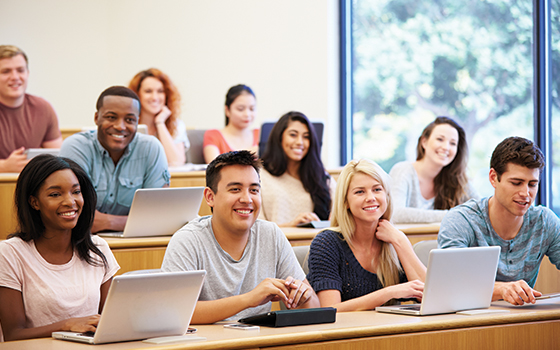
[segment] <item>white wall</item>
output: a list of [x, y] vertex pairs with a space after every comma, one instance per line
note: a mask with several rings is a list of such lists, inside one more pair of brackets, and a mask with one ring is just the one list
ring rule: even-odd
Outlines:
[[187, 126], [197, 128], [221, 128], [224, 122], [223, 107], [226, 92], [230, 86], [240, 83], [248, 84], [257, 94], [258, 110], [257, 125], [266, 120], [274, 120], [289, 110], [299, 110], [312, 119], [323, 120], [326, 125], [323, 158], [327, 167], [339, 166], [338, 29], [337, 0], [197, 0], [1, 0], [0, 43], [18, 45], [29, 57], [30, 76], [28, 92], [44, 97], [53, 105], [59, 116], [61, 127], [78, 127], [92, 125], [96, 99], [103, 89], [112, 85], [126, 85], [138, 71], [151, 67], [157, 67], [170, 75], [182, 94], [182, 118]]

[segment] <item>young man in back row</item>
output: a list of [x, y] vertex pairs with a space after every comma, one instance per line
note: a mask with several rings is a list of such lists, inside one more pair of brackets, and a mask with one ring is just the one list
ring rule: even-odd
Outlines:
[[306, 279], [289, 243], [283, 233], [276, 224], [258, 219], [261, 203], [259, 170], [261, 166], [254, 154], [248, 151], [238, 151], [220, 155], [209, 164], [206, 173], [206, 187], [204, 193], [204, 198], [212, 210], [213, 215], [196, 219], [190, 222], [174, 234], [167, 248], [162, 265], [163, 271], [206, 270], [207, 274], [192, 320], [193, 324], [206, 324], [228, 319], [234, 320], [270, 311], [271, 301], [283, 301], [288, 308], [320, 307], [319, 300]]
[[552, 263], [560, 270], [560, 220], [550, 209], [540, 206], [532, 206], [537, 192], [541, 172], [545, 165], [544, 157], [539, 149], [532, 141], [519, 137], [509, 137], [500, 143], [493, 152], [490, 165], [489, 179], [495, 190], [494, 196], [478, 200], [471, 200], [450, 210], [441, 223], [438, 239], [439, 248], [485, 246], [500, 246], [501, 250], [493, 296], [493, 300], [503, 299], [514, 305], [521, 305], [525, 303], [535, 303], [535, 298], [542, 294], [533, 289], [543, 257], [547, 255]]

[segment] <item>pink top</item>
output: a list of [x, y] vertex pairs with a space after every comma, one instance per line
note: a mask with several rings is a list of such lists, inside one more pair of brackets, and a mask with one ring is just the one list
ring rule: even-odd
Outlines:
[[[23, 301], [26, 318], [26, 327], [31, 328], [47, 325], [73, 317], [83, 317], [99, 313], [100, 295], [100, 288], [102, 284], [110, 279], [120, 268], [106, 241], [97, 236], [92, 236], [92, 240], [105, 256], [107, 260], [107, 269], [103, 265], [93, 266], [79, 258], [76, 252], [68, 263], [60, 265], [49, 264], [40, 254], [33, 241], [26, 242], [17, 237], [0, 242], [0, 286], [10, 288], [22, 292]], [[101, 263], [101, 259], [96, 255], [91, 253], [95, 260]]]
[[[220, 154], [226, 153], [228, 152], [235, 151], [227, 142], [223, 136], [220, 130], [216, 129], [210, 129], [205, 132], [204, 137], [203, 143], [203, 147], [210, 145], [216, 146], [219, 150]], [[259, 129], [253, 129], [253, 146], [258, 146], [259, 140]]]

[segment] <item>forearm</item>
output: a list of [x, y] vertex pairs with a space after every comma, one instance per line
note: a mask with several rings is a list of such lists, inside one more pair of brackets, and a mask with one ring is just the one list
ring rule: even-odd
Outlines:
[[123, 231], [127, 220], [127, 216], [122, 216], [102, 213], [96, 210], [95, 213], [92, 229], [92, 233], [97, 233], [97, 232], [109, 230], [114, 231]]
[[184, 164], [186, 160], [184, 145], [183, 143], [175, 144], [173, 138], [164, 123], [156, 123], [158, 137], [164, 148], [167, 159], [169, 166], [180, 166]]
[[399, 238], [393, 245], [409, 281], [418, 280], [424, 282], [426, 274], [426, 268], [416, 255], [410, 242], [407, 237], [403, 233], [403, 237]]
[[370, 293], [360, 297], [355, 298], [341, 302], [339, 297], [338, 302], [333, 303], [323, 299], [320, 304], [321, 307], [332, 307], [336, 308], [338, 312], [357, 311], [361, 311], [372, 310], [376, 307], [384, 304], [392, 298], [390, 294], [390, 290], [386, 288], [383, 288]]
[[238, 313], [241, 311], [251, 307], [246, 293], [239, 295], [211, 301], [198, 301], [195, 308], [191, 322], [193, 324], [210, 324], [221, 321]]
[[29, 328], [16, 328], [9, 330], [9, 328], [4, 327], [3, 332], [4, 340], [9, 341], [29, 339], [51, 337], [52, 332], [61, 331], [66, 331], [70, 329], [65, 326], [67, 321], [65, 320], [48, 325], [39, 327]]

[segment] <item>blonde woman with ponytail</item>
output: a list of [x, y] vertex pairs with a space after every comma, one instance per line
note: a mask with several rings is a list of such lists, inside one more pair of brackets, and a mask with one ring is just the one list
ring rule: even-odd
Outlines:
[[319, 298], [322, 307], [331, 306], [343, 311], [371, 310], [378, 306], [389, 303], [394, 303], [395, 299], [413, 298], [422, 299], [426, 269], [415, 254], [407, 237], [390, 223], [392, 207], [388, 176], [379, 165], [368, 160], [363, 159], [358, 161], [352, 161], [344, 167], [337, 181], [331, 223], [333, 227], [318, 234], [311, 244], [309, 260], [309, 272], [308, 279]]

